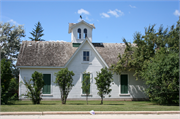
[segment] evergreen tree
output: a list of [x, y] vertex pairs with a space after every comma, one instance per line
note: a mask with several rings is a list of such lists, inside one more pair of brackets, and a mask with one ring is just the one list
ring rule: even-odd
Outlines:
[[32, 32], [29, 33], [34, 37], [28, 37], [33, 41], [44, 41], [44, 40], [40, 38], [45, 34], [41, 33], [44, 31], [42, 27], [40, 22], [37, 22], [39, 23], [35, 25], [35, 30], [34, 28]]

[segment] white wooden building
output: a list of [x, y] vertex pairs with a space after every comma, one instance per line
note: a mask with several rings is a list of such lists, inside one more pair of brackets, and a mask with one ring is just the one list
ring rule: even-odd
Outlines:
[[[54, 82], [56, 77], [55, 77], [54, 73], [57, 72], [63, 68], [67, 68], [75, 73], [75, 76], [73, 76], [73, 82], [74, 86], [68, 95], [68, 99], [85, 99], [85, 94], [81, 93], [83, 92], [81, 88], [82, 86], [83, 74], [85, 71], [90, 73], [90, 83], [91, 83], [89, 99], [100, 99], [97, 93], [98, 92], [97, 88], [95, 84], [95, 77], [97, 76], [96, 72], [100, 72], [101, 68], [107, 67], [109, 68], [112, 64], [116, 64], [118, 62], [118, 58], [117, 58], [119, 54], [123, 55], [125, 48], [125, 44], [121, 43], [92, 43], [92, 30], [95, 29], [95, 26], [86, 22], [82, 20], [78, 23], [69, 23], [69, 29], [68, 33], [71, 33], [71, 42], [60, 42], [38, 41], [23, 41], [20, 49], [18, 58], [16, 66], [20, 69], [19, 82], [24, 82], [24, 79], [28, 80], [31, 79], [31, 75], [36, 71], [43, 73], [46, 85], [43, 90], [42, 99], [60, 99], [60, 91], [58, 86]], [[114, 99], [119, 100], [142, 100], [148, 98], [144, 92], [145, 86], [143, 80], [136, 80], [134, 76], [133, 77], [134, 72], [132, 71], [130, 72], [124, 72], [120, 75], [116, 74], [113, 75], [113, 82], [111, 85], [112, 92], [109, 95], [105, 95], [105, 99], [114, 100]], [[19, 95], [21, 99], [26, 99], [26, 97], [21, 95], [26, 93], [27, 89], [22, 83], [19, 87]]]

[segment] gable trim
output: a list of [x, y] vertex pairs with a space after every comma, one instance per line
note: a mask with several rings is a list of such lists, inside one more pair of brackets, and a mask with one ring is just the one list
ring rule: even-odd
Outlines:
[[88, 36], [81, 44], [80, 46], [75, 52], [65, 65], [64, 67], [67, 67], [68, 65], [76, 55], [83, 46], [85, 43], [87, 41], [91, 47], [95, 52], [103, 63], [108, 69], [109, 67], [106, 62], [105, 62], [101, 56], [92, 44], [91, 42], [90, 44], [89, 38], [88, 40]]
[[75, 24], [70, 27], [71, 29], [82, 23], [83, 23], [88, 26], [95, 29], [95, 27], [90, 24], [89, 24], [83, 20], [79, 22], [80, 23]]

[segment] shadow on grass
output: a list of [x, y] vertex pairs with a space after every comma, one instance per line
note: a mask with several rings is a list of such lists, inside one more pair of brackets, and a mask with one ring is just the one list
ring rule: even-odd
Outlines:
[[125, 105], [123, 104], [102, 104], [105, 105]]
[[20, 103], [16, 104], [5, 104], [8, 105], [58, 105], [55, 103], [45, 103], [37, 104], [25, 103]]
[[160, 104], [162, 105], [154, 103], [153, 104], [149, 104], [147, 105], [151, 105], [164, 106], [179, 106], [179, 104]]
[[[86, 103], [67, 103], [67, 105], [87, 105]], [[125, 105], [123, 104], [102, 104], [105, 105]], [[98, 104], [96, 103], [97, 104], [88, 103], [88, 105], [97, 105], [101, 105], [99, 102]]]

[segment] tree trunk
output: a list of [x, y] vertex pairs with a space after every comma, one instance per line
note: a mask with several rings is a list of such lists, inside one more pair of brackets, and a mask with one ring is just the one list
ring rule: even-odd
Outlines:
[[86, 95], [86, 100], [88, 106], [88, 95]]
[[103, 104], [103, 96], [101, 96], [101, 104]]

